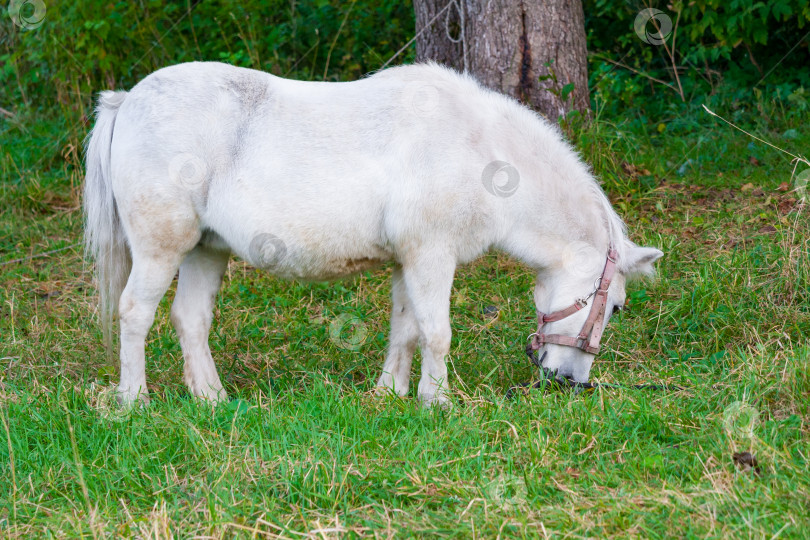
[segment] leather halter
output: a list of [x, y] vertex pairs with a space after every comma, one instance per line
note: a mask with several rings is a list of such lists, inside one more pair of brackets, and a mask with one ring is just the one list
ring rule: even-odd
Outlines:
[[[618, 254], [615, 248], [611, 245], [608, 252], [604, 268], [600, 277], [596, 290], [586, 297], [576, 300], [572, 305], [549, 314], [538, 312], [538, 329], [531, 337], [530, 349], [535, 351], [547, 343], [555, 344], [577, 348], [591, 354], [598, 354], [600, 347], [600, 342], [604, 329], [605, 321], [604, 316], [607, 303], [608, 290], [616, 269]], [[541, 332], [546, 323], [559, 321], [576, 313], [586, 306], [591, 295], [593, 299], [589, 315], [578, 335], [574, 337], [557, 334], [545, 334]]]

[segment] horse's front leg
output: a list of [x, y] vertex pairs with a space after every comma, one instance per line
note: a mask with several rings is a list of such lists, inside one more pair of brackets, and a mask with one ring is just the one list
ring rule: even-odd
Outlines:
[[445, 359], [450, 348], [451, 334], [449, 314], [451, 289], [456, 265], [455, 261], [448, 257], [449, 250], [436, 249], [420, 254], [403, 265], [403, 275], [408, 296], [412, 305], [419, 332], [420, 348], [422, 355], [422, 371], [418, 389], [418, 396], [424, 405], [429, 406], [445, 404], [448, 400], [449, 388], [447, 378], [447, 369]]
[[377, 385], [380, 393], [391, 391], [400, 396], [406, 395], [408, 391], [411, 365], [413, 356], [419, 335], [419, 331], [412, 306], [408, 297], [401, 265], [397, 265], [393, 270], [392, 279], [392, 293], [391, 326], [388, 351], [381, 375]]

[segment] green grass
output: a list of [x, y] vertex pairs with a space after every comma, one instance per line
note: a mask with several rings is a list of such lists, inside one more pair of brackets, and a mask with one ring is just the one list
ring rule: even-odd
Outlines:
[[[110, 406], [117, 368], [102, 349], [90, 269], [80, 256], [79, 191], [82, 174], [76, 151], [83, 132], [67, 131], [57, 120], [0, 123], [3, 151], [0, 163], [0, 263], [65, 246], [64, 252], [0, 266], [0, 526], [3, 536], [184, 537], [339, 535], [478, 537], [513, 536], [806, 537], [810, 528], [810, 432], [810, 223], [790, 184], [792, 166], [779, 154], [698, 114], [665, 131], [602, 120], [577, 137], [636, 241], [664, 249], [657, 280], [631, 285], [629, 308], [611, 322], [592, 375], [596, 380], [622, 384], [669, 383], [682, 391], [603, 389], [583, 394], [535, 392], [508, 402], [503, 396], [509, 386], [535, 377], [521, 350], [534, 323], [531, 271], [497, 253], [459, 270], [452, 301], [453, 342], [449, 361], [454, 408], [447, 411], [422, 411], [412, 399], [373, 399], [371, 393], [386, 346], [390, 268], [344, 282], [308, 284], [283, 282], [232, 261], [217, 307], [210, 344], [232, 402], [216, 408], [189, 398], [182, 385], [182, 355], [167, 314], [173, 292], [163, 301], [147, 346], [150, 406], [127, 413]], [[758, 133], [799, 151], [810, 143], [807, 119], [786, 119]], [[363, 339], [358, 349], [344, 348], [330, 333], [331, 322], [355, 316]], [[738, 470], [731, 457], [736, 451], [751, 451], [759, 462], [760, 472]], [[777, 140], [787, 128], [799, 129], [798, 139]]]

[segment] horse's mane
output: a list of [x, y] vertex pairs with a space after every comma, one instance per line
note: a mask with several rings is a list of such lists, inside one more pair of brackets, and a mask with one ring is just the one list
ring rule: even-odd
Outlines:
[[621, 260], [624, 256], [627, 245], [626, 226], [624, 222], [614, 209], [601, 186], [593, 175], [590, 165], [582, 161], [580, 153], [575, 150], [570, 142], [566, 140], [562, 132], [557, 125], [551, 122], [543, 116], [511, 97], [486, 87], [472, 75], [468, 73], [460, 73], [430, 61], [428, 65], [437, 72], [455, 77], [468, 84], [472, 83], [481, 91], [489, 95], [494, 100], [503, 104], [505, 111], [509, 111], [518, 122], [531, 122], [533, 128], [539, 122], [545, 130], [553, 133], [558, 142], [570, 152], [582, 170], [587, 190], [592, 196], [598, 209], [602, 212], [608, 235], [609, 243], [614, 246]]
[[623, 259], [626, 249], [627, 238], [626, 235], [626, 225], [619, 215], [615, 212], [604, 191], [593, 176], [591, 174], [591, 180], [588, 184], [589, 189], [597, 203], [604, 213], [604, 217], [608, 228], [608, 236], [610, 243], [616, 249], [619, 259]]
[[[600, 210], [606, 227], [609, 242], [617, 250], [620, 260], [624, 255], [627, 248], [626, 225], [613, 208], [605, 193], [594, 176], [589, 164], [583, 162], [580, 155], [566, 139], [558, 126], [512, 97], [503, 94], [487, 87], [469, 73], [462, 73], [432, 61], [427, 61], [416, 65], [439, 80], [444, 80], [467, 89], [471, 92], [476, 90], [482, 94], [492, 107], [496, 107], [509, 116], [516, 123], [522, 125], [527, 133], [541, 134], [545, 142], [552, 136], [573, 158], [572, 164], [583, 174], [577, 174], [583, 182], [588, 193], [592, 196], [598, 210]], [[401, 68], [395, 67], [378, 72], [375, 76], [389, 76]]]

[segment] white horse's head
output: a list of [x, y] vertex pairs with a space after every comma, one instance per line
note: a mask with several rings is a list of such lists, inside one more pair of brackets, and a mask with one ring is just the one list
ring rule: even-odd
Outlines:
[[[626, 296], [625, 287], [627, 280], [654, 273], [653, 265], [664, 253], [654, 248], [642, 247], [626, 242], [615, 258], [583, 242], [575, 242], [562, 249], [558, 264], [539, 272], [534, 297], [538, 313], [551, 317], [542, 320], [534, 339], [539, 348], [537, 352], [544, 368], [557, 375], [578, 382], [586, 383], [597, 351], [602, 331], [613, 313], [624, 307]], [[600, 286], [609, 283], [606, 291]]]

